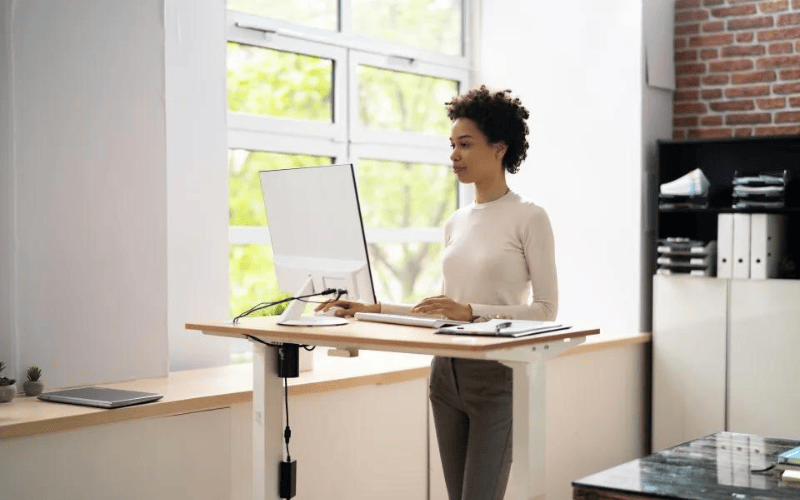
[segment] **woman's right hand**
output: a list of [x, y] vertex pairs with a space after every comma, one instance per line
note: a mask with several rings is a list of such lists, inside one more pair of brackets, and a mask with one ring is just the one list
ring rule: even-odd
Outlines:
[[322, 303], [315, 308], [315, 311], [326, 311], [335, 307], [341, 308], [334, 314], [339, 317], [352, 317], [357, 312], [364, 312], [381, 313], [381, 303], [369, 305], [360, 302], [344, 300], [339, 300], [331, 300]]

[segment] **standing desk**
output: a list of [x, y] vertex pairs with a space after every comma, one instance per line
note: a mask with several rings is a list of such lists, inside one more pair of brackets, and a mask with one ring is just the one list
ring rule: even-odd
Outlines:
[[[599, 334], [599, 329], [575, 328], [520, 338], [468, 337], [436, 334], [434, 329], [352, 320], [347, 325], [324, 327], [290, 327], [277, 325], [278, 317], [242, 318], [237, 325], [230, 323], [187, 323], [185, 328], [211, 335], [241, 338], [247, 334], [266, 342], [300, 344], [352, 350], [360, 349], [499, 361], [513, 369], [513, 385], [512, 466], [514, 481], [509, 486], [508, 497], [523, 500], [543, 500], [545, 492], [545, 390], [546, 360], [584, 341], [587, 335]], [[253, 377], [254, 500], [278, 499], [278, 464], [283, 458], [283, 404], [266, 404], [270, 401], [280, 402], [284, 395], [283, 381], [277, 376], [277, 355], [266, 345], [254, 342]]]

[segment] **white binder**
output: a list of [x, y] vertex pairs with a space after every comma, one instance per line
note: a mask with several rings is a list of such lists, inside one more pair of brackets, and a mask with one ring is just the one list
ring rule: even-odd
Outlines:
[[733, 266], [732, 277], [736, 279], [750, 279], [750, 247], [751, 225], [751, 215], [742, 213], [733, 213]]
[[721, 213], [718, 215], [717, 250], [717, 277], [722, 278], [731, 278], [733, 271], [733, 213]]
[[785, 225], [785, 216], [781, 214], [751, 214], [750, 260], [750, 279], [768, 279], [778, 277], [779, 265], [783, 256], [785, 241], [784, 229]]

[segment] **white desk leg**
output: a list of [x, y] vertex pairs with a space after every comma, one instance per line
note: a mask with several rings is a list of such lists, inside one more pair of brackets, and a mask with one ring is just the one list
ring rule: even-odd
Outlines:
[[510, 498], [522, 500], [543, 500], [545, 495], [545, 360], [540, 355], [535, 362], [506, 362], [513, 370], [513, 424], [512, 465], [514, 484], [509, 485]]
[[283, 381], [277, 375], [277, 357], [274, 348], [254, 342], [253, 367], [253, 495], [253, 500], [269, 500], [278, 499], [279, 491], [278, 472], [279, 462], [283, 460], [283, 420], [283, 407], [282, 403], [284, 395]]

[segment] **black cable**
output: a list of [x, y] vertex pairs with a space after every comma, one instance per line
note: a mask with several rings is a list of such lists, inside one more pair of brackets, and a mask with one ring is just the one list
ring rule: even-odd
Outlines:
[[[258, 338], [248, 334], [244, 334], [243, 336], [248, 338], [253, 341], [272, 347], [280, 348], [284, 344], [278, 344], [266, 342]], [[308, 351], [313, 351], [317, 346], [312, 346], [300, 344], [299, 346]]]
[[284, 437], [286, 446], [287, 458], [287, 462], [291, 462], [291, 457], [289, 451], [289, 442], [291, 435], [291, 430], [289, 424], [289, 417], [288, 394], [288, 381], [287, 377], [284, 377], [285, 393], [285, 399], [286, 421], [286, 427], [284, 433]]
[[326, 301], [314, 301], [306, 300], [302, 298], [298, 298], [296, 299], [302, 302], [316, 304], [322, 304], [338, 300], [340, 299], [342, 295], [346, 295], [347, 291], [343, 289], [336, 289], [337, 296], [333, 299]]
[[297, 297], [290, 297], [277, 301], [267, 303], [263, 302], [256, 305], [244, 312], [240, 314], [233, 319], [233, 323], [237, 324], [239, 319], [260, 310], [293, 300], [298, 300], [303, 301], [303, 299], [312, 297], [328, 295], [335, 293], [338, 294], [334, 300], [338, 300], [342, 295], [346, 293], [346, 290], [340, 289], [334, 289], [328, 288], [321, 292]]
[[275, 344], [266, 342], [258, 338], [251, 335], [246, 334], [242, 335], [248, 338], [253, 341], [272, 347], [274, 347], [278, 348], [282, 346], [282, 344]]
[[775, 468], [776, 464], [774, 463], [769, 466], [763, 469], [756, 469], [749, 471], [752, 473], [764, 473], [769, 471]]

